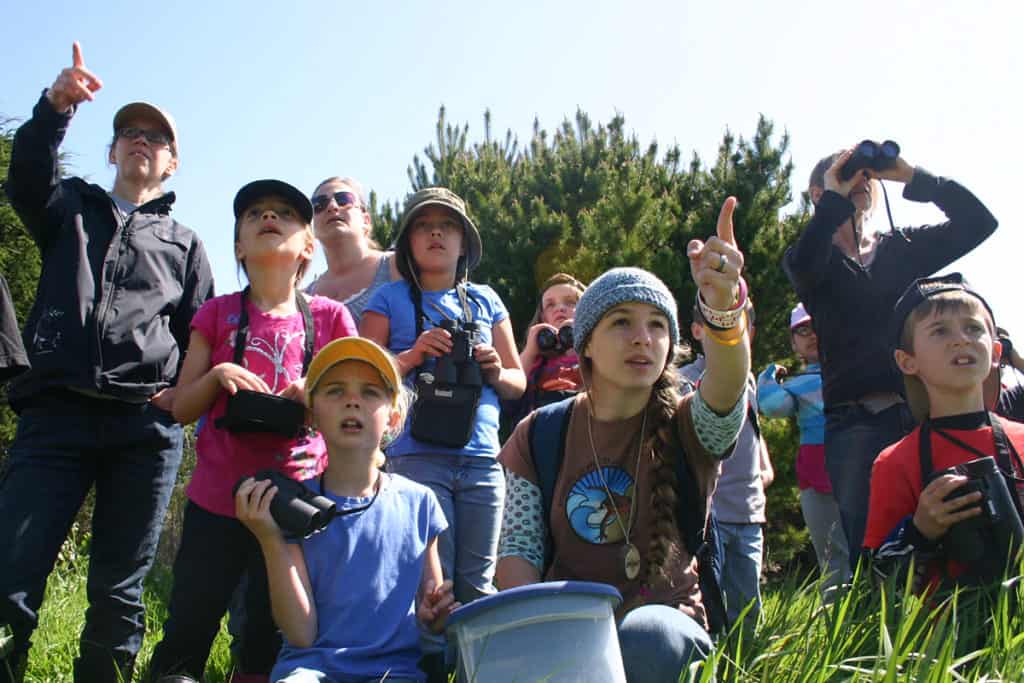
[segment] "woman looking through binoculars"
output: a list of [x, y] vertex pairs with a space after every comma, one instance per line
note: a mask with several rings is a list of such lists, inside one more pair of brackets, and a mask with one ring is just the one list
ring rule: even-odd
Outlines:
[[[819, 341], [826, 420], [825, 439], [826, 462], [854, 566], [858, 558], [866, 524], [871, 466], [880, 450], [904, 436], [914, 424], [902, 398], [902, 381], [893, 364], [888, 334], [890, 314], [898, 298], [915, 279], [933, 274], [975, 248], [996, 229], [996, 219], [972, 193], [953, 180], [937, 177], [893, 154], [899, 146], [866, 142], [821, 159], [812, 171], [808, 191], [815, 208], [813, 217], [795, 244], [787, 250], [782, 265], [811, 317]], [[865, 221], [876, 204], [882, 179], [902, 184], [905, 200], [934, 203], [948, 218], [942, 223], [872, 235], [862, 234]]]

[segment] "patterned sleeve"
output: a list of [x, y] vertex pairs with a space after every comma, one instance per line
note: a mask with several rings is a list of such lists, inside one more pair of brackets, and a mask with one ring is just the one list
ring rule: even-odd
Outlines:
[[547, 534], [543, 519], [542, 510], [541, 492], [538, 486], [512, 472], [507, 472], [507, 486], [498, 553], [498, 558], [513, 556], [521, 557], [537, 567], [539, 573], [544, 571], [544, 540]]
[[899, 583], [905, 583], [906, 572], [913, 566], [914, 574], [911, 586], [912, 592], [918, 592], [925, 584], [928, 566], [930, 562], [941, 555], [941, 548], [939, 544], [926, 538], [916, 527], [911, 516], [907, 516], [896, 526], [885, 540], [876, 548], [870, 550], [871, 567], [874, 575], [878, 580], [883, 581], [894, 574], [899, 577]]
[[710, 454], [718, 459], [724, 459], [729, 453], [738, 436], [747, 411], [747, 396], [746, 391], [727, 415], [720, 416], [706, 404], [698, 390], [690, 402], [691, 415], [695, 431], [702, 447]]

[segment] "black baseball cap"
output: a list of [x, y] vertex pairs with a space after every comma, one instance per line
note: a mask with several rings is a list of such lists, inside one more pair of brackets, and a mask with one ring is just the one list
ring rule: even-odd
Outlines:
[[256, 201], [262, 198], [275, 195], [281, 197], [290, 205], [297, 210], [307, 224], [312, 222], [313, 214], [313, 207], [308, 197], [295, 187], [283, 181], [272, 179], [264, 179], [250, 182], [241, 188], [235, 196], [233, 204], [234, 215], [237, 220], [245, 209]]
[[[995, 319], [991, 309], [986, 300], [970, 286], [961, 273], [956, 272], [941, 276], [917, 279], [910, 285], [897, 302], [894, 308], [891, 320], [891, 343], [893, 352], [900, 347], [903, 327], [907, 319], [916, 308], [926, 300], [942, 293], [960, 291], [974, 297], [982, 304], [994, 323]], [[904, 391], [908, 406], [919, 423], [930, 413], [930, 402], [923, 383], [915, 376], [903, 375]], [[896, 365], [894, 355], [891, 362]]]

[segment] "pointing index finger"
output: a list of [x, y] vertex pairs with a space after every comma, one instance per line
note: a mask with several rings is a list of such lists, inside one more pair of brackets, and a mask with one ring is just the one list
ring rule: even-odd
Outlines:
[[73, 67], [80, 68], [84, 66], [84, 61], [82, 55], [81, 49], [79, 44], [76, 40], [73, 44]]
[[734, 210], [737, 204], [737, 200], [734, 196], [730, 196], [725, 201], [722, 206], [718, 219], [716, 232], [719, 239], [735, 247], [736, 247], [734, 228], [732, 219]]

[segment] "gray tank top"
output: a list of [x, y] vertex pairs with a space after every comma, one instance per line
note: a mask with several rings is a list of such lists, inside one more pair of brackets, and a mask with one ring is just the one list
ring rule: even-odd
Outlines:
[[[379, 262], [371, 283], [365, 288], [354, 294], [342, 302], [350, 312], [357, 326], [360, 322], [362, 315], [374, 292], [381, 286], [390, 282], [390, 263], [394, 256], [394, 252], [385, 252]], [[307, 293], [314, 295], [319, 277], [307, 287]]]

